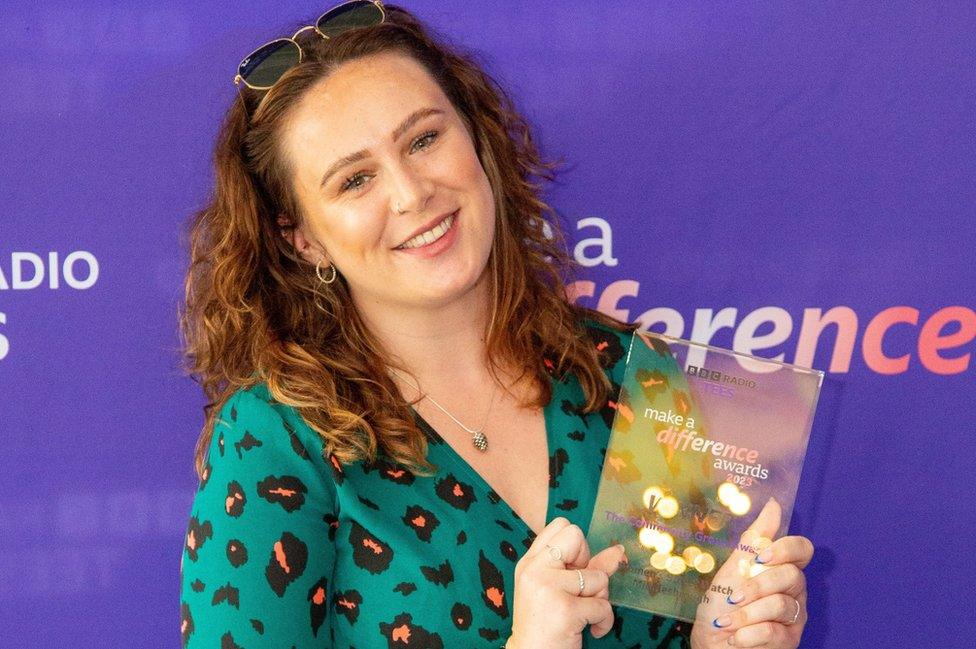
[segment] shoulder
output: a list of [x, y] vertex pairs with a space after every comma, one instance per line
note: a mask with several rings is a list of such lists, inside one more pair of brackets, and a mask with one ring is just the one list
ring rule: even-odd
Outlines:
[[[260, 382], [250, 386], [241, 387], [234, 391], [221, 408], [215, 422], [207, 462], [207, 471], [218, 466], [237, 473], [273, 472], [281, 474], [286, 472], [307, 477], [318, 476], [325, 478], [333, 477], [336, 469], [325, 457], [322, 438], [308, 426], [297, 409], [274, 399], [265, 383]], [[331, 491], [335, 488], [333, 480], [326, 479]]]
[[323, 447], [321, 439], [305, 422], [298, 411], [292, 406], [281, 403], [274, 399], [265, 383], [260, 382], [250, 386], [238, 388], [224, 404], [218, 416], [214, 430], [215, 436], [221, 428], [239, 433], [242, 437], [260, 435], [259, 443], [280, 443], [285, 442], [294, 447], [293, 450], [301, 455], [321, 455]]

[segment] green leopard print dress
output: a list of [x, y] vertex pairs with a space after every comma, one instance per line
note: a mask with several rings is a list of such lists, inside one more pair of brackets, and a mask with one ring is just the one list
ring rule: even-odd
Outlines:
[[[437, 476], [422, 477], [389, 462], [341, 464], [332, 456], [323, 459], [322, 442], [293, 409], [273, 400], [264, 384], [236, 391], [223, 407], [215, 428], [205, 473], [193, 502], [181, 563], [181, 633], [185, 647], [257, 647], [416, 648], [499, 648], [509, 636], [512, 622], [512, 593], [515, 564], [536, 535], [478, 473], [418, 415], [416, 420], [429, 439], [429, 460], [440, 468]], [[554, 396], [544, 410], [549, 450], [549, 499], [546, 522], [562, 515], [587, 532], [615, 408], [615, 396], [599, 412], [579, 415], [585, 396], [574, 374], [556, 378], [547, 359]], [[687, 648], [690, 623], [614, 606], [615, 626], [600, 640], [583, 633], [584, 648]], [[604, 367], [617, 393], [631, 336], [585, 320], [586, 334], [601, 351]]]

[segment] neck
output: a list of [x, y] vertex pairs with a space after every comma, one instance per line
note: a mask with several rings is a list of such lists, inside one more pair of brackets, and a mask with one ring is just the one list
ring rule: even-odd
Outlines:
[[389, 354], [393, 363], [411, 373], [424, 389], [434, 394], [471, 385], [485, 385], [489, 376], [486, 337], [490, 312], [487, 275], [483, 275], [471, 290], [453, 301], [434, 308], [426, 307], [413, 309], [362, 300], [354, 300], [365, 324]]

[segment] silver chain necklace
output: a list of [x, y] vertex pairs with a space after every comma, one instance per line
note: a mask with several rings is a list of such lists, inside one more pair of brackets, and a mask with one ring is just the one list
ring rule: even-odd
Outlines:
[[[472, 436], [472, 441], [475, 448], [482, 452], [486, 452], [488, 447], [488, 441], [483, 431], [493, 405], [498, 386], [493, 380], [494, 387], [488, 409], [481, 426], [477, 429], [468, 428], [435, 400], [420, 389], [419, 384], [413, 384], [415, 388], [422, 398], [426, 398], [434, 405], [458, 425]], [[390, 367], [389, 369], [406, 382], [411, 383], [406, 377], [394, 368]]]

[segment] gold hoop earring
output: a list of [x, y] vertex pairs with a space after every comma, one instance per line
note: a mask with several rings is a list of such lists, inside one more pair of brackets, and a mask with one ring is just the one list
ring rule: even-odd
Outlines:
[[330, 284], [334, 282], [337, 277], [337, 271], [334, 264], [330, 264], [330, 268], [332, 272], [331, 278], [327, 280], [322, 277], [320, 266], [321, 260], [316, 263], [316, 274], [321, 283]]

